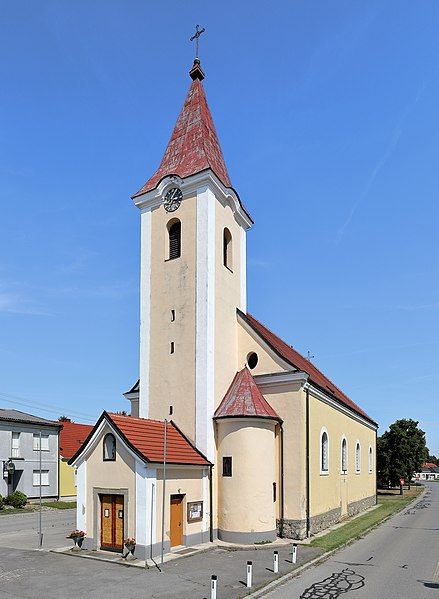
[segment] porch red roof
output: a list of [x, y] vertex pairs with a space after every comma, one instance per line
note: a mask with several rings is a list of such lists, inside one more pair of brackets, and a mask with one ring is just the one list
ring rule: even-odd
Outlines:
[[[164, 422], [155, 420], [140, 418], [109, 413], [106, 415], [130, 445], [148, 461], [162, 463], [164, 458]], [[167, 438], [166, 459], [167, 463], [198, 465], [209, 465], [210, 463], [204, 456], [186, 437], [171, 420], [167, 425]]]
[[341, 403], [348, 407], [374, 424], [376, 424], [366, 413], [324, 375], [315, 365], [282, 340], [250, 314], [245, 314], [238, 309], [238, 313], [262, 338], [278, 355], [295, 368], [308, 374], [310, 382], [321, 388], [324, 392], [328, 393]]
[[63, 425], [60, 431], [60, 453], [63, 458], [70, 459], [75, 454], [85, 441], [92, 430], [94, 426], [72, 422], [64, 421], [59, 423]]
[[255, 417], [270, 418], [280, 420], [279, 417], [263, 396], [247, 367], [245, 367], [236, 374], [226, 394], [214, 414], [214, 418], [239, 417]]

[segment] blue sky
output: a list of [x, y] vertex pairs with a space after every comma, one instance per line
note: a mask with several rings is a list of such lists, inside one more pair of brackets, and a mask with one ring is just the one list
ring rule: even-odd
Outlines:
[[156, 169], [190, 83], [187, 73], [194, 55], [189, 39], [197, 22], [207, 28], [200, 45], [205, 87], [232, 181], [257, 223], [248, 236], [249, 311], [305, 354], [310, 349], [316, 364], [385, 428], [397, 418], [410, 417], [420, 420], [432, 452], [439, 453], [439, 363], [438, 190], [439, 105], [438, 54], [439, 5], [435, 1], [304, 2], [152, 2], [119, 0], [14, 2], [2, 0], [0, 86], [0, 404], [51, 417], [67, 412], [77, 420], [93, 419], [102, 411], [128, 408], [122, 394], [138, 377], [138, 334], [139, 214], [129, 198]]

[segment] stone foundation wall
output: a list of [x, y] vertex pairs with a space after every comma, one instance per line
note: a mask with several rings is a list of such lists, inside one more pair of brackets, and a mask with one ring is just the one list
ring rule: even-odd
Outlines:
[[341, 520], [341, 508], [336, 508], [322, 514], [317, 515], [310, 518], [310, 530], [311, 534], [315, 534], [337, 523]]
[[306, 538], [306, 520], [295, 520], [285, 519], [282, 521], [278, 518], [276, 522], [277, 528], [277, 532], [278, 536], [282, 536], [285, 538], [293, 539], [302, 540]]
[[355, 502], [348, 504], [348, 516], [353, 516], [375, 505], [376, 505], [376, 495], [365, 498]]
[[[301, 540], [306, 539], [306, 520], [294, 520], [284, 519], [282, 522], [279, 518], [276, 522], [277, 526], [277, 535], [286, 538]], [[336, 508], [325, 513], [310, 517], [310, 533], [315, 534], [341, 521], [342, 519], [341, 512], [341, 508]], [[374, 495], [348, 504], [348, 514], [344, 518], [353, 516], [375, 505], [376, 503], [376, 496]]]

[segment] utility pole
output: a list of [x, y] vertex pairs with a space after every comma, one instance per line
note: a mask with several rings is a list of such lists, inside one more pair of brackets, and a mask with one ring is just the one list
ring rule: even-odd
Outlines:
[[163, 567], [164, 543], [165, 517], [166, 487], [166, 456], [167, 434], [167, 419], [164, 419], [164, 434], [163, 457], [163, 478], [162, 501], [162, 511], [161, 534], [161, 564]]
[[42, 547], [42, 508], [42, 433], [40, 429], [39, 436], [39, 549], [43, 548]]

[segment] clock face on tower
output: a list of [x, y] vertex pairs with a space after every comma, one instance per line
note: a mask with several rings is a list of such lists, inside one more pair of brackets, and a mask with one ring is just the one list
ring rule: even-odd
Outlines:
[[173, 212], [178, 209], [181, 203], [182, 199], [182, 191], [178, 188], [175, 187], [170, 189], [166, 194], [164, 200], [164, 206], [167, 212]]

